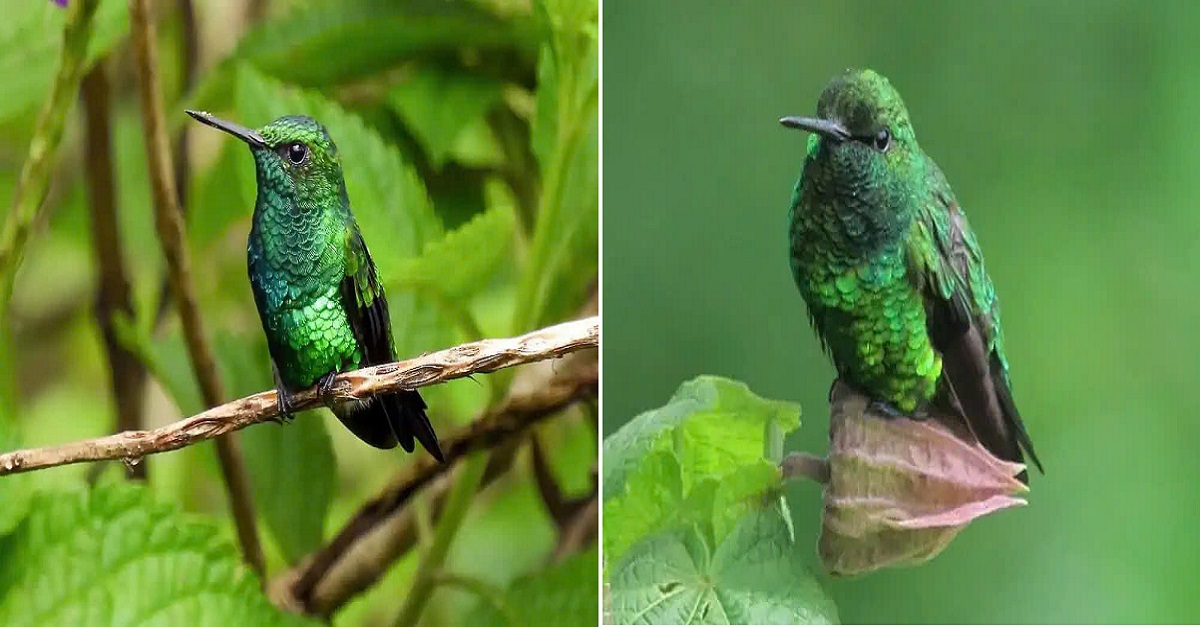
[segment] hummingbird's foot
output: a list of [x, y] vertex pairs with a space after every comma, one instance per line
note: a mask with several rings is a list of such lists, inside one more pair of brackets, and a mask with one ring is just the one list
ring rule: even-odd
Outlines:
[[333, 384], [338, 373], [336, 372], [330, 372], [320, 378], [317, 385], [318, 397], [324, 405], [329, 406], [337, 399], [333, 393]]
[[277, 389], [277, 394], [278, 416], [273, 420], [281, 425], [289, 423], [294, 419], [293, 410], [294, 412], [294, 405], [292, 400], [292, 396], [285, 387], [279, 386]]

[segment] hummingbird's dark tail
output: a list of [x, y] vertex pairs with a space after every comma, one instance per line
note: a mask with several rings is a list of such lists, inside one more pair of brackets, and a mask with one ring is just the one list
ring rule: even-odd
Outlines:
[[347, 428], [363, 441], [377, 448], [390, 449], [399, 444], [406, 452], [412, 452], [415, 447], [414, 438], [439, 462], [445, 462], [444, 455], [425, 410], [427, 405], [417, 391], [403, 391], [397, 393], [378, 396], [366, 401], [355, 401], [337, 405], [332, 408], [334, 413]]

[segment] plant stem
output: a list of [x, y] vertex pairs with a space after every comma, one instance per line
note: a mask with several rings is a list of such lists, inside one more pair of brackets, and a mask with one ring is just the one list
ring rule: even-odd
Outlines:
[[[179, 310], [193, 371], [199, 383], [205, 404], [210, 407], [219, 405], [224, 395], [212, 350], [203, 332], [197, 301], [191, 279], [191, 272], [183, 221], [175, 185], [158, 73], [157, 44], [148, 0], [129, 0], [130, 18], [147, 156], [155, 211], [155, 224], [170, 274], [172, 290]], [[217, 452], [228, 492], [240, 543], [247, 562], [265, 584], [264, 559], [258, 537], [255, 516], [245, 465], [233, 435], [217, 439]]]
[[[81, 85], [86, 122], [85, 137], [85, 176], [92, 236], [92, 246], [97, 268], [95, 318], [101, 332], [110, 368], [111, 385], [117, 418], [115, 432], [142, 430], [142, 395], [146, 372], [139, 359], [119, 342], [114, 325], [115, 316], [133, 317], [131, 288], [124, 262], [116, 209], [111, 134], [110, 82], [104, 63], [98, 63], [85, 76]], [[127, 467], [127, 473], [131, 478], [146, 479], [147, 463]]]
[[449, 495], [431, 545], [423, 556], [404, 604], [394, 624], [398, 627], [414, 627], [431, 597], [436, 583], [436, 577], [441, 571], [451, 545], [468, 513], [487, 465], [489, 455], [480, 453], [473, 456], [460, 467], [457, 479]]

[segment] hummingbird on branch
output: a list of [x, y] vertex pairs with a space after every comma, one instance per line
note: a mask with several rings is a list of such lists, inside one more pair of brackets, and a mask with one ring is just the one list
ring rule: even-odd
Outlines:
[[[230, 134], [248, 144], [256, 167], [257, 196], [247, 250], [249, 278], [271, 356], [281, 415], [291, 416], [291, 394], [317, 385], [322, 398], [328, 398], [336, 373], [395, 361], [388, 307], [382, 284], [351, 209], [336, 145], [322, 124], [307, 116], [283, 116], [256, 130], [214, 117], [210, 113], [188, 110], [188, 114], [200, 122]], [[440, 462], [445, 459], [426, 412], [426, 404], [416, 390], [379, 395], [369, 399], [330, 403], [332, 411], [355, 436], [375, 447], [387, 450], [398, 445], [412, 453], [415, 439]]]
[[919, 146], [904, 103], [887, 79], [871, 70], [849, 70], [831, 80], [819, 98], [816, 117], [784, 117], [781, 125], [810, 132], [802, 174], [794, 187], [790, 212], [790, 266], [815, 330], [842, 380], [872, 398], [872, 409], [889, 416], [923, 418], [933, 409], [961, 416], [983, 446], [998, 458], [1023, 464], [1023, 452], [1042, 470], [1012, 395], [995, 288], [984, 267], [982, 251], [942, 171]]

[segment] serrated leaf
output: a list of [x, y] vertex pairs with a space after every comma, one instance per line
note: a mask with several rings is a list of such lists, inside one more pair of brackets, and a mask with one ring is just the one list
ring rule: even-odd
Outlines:
[[265, 23], [245, 37], [235, 54], [237, 58], [246, 59], [265, 72], [293, 83], [312, 86], [343, 82], [378, 73], [415, 56], [457, 51], [464, 48], [481, 50], [514, 50], [530, 59], [534, 54], [538, 34], [531, 19], [502, 19], [469, 2], [437, 0], [398, 3], [381, 0], [350, 0], [298, 5], [288, 14]]
[[[427, 243], [441, 238], [442, 226], [432, 207], [423, 185], [413, 169], [401, 159], [400, 154], [356, 116], [316, 94], [288, 87], [248, 67], [242, 67], [238, 73], [237, 100], [239, 121], [255, 128], [283, 115], [304, 114], [315, 118], [325, 125], [338, 148], [352, 209], [374, 261], [385, 282], [396, 273], [403, 260], [417, 256]], [[388, 292], [387, 296], [393, 325], [393, 334], [398, 355], [405, 356], [441, 347], [453, 339], [454, 322], [442, 313], [437, 306], [407, 293]], [[254, 167], [247, 157], [240, 171], [244, 197], [256, 197]]]
[[487, 76], [447, 71], [436, 67], [420, 68], [406, 80], [393, 86], [388, 95], [388, 103], [418, 139], [434, 165], [440, 168], [455, 146], [460, 137], [469, 126], [480, 121], [500, 98], [503, 87], [502, 81]]
[[571, 627], [595, 624], [598, 613], [597, 577], [598, 556], [595, 549], [574, 556], [560, 564], [535, 575], [519, 579], [512, 584], [501, 601], [502, 607], [482, 603], [464, 624], [518, 627], [548, 623]]
[[485, 212], [478, 214], [465, 224], [426, 246], [420, 257], [405, 261], [394, 275], [399, 286], [414, 285], [433, 289], [452, 300], [459, 301], [485, 287], [506, 257], [511, 257], [516, 220], [511, 202], [492, 202]]
[[[280, 425], [268, 424], [256, 425], [239, 433], [256, 507], [289, 564], [293, 564], [320, 546], [323, 538], [325, 523], [333, 498], [337, 469], [332, 442], [320, 411], [298, 414], [291, 423]], [[222, 334], [217, 336], [218, 360], [224, 380], [229, 382], [231, 397], [240, 397], [274, 388], [265, 336], [248, 337]]]
[[625, 489], [616, 494], [606, 492], [603, 521], [604, 531], [602, 536], [605, 554], [609, 559], [614, 559], [642, 538], [677, 520], [684, 494], [678, 461], [672, 451], [660, 450], [646, 455], [642, 462], [630, 475]]
[[109, 626], [138, 625], [313, 625], [312, 621], [277, 610], [263, 595], [255, 578], [239, 563], [234, 547], [211, 525], [180, 514], [173, 506], [153, 502], [148, 489], [128, 483], [101, 484], [90, 491], [58, 491], [39, 494], [28, 517], [12, 535], [0, 542], [0, 624], [8, 626], [37, 625]]
[[[786, 434], [799, 428], [800, 407], [792, 402], [764, 399], [754, 394], [744, 383], [715, 376], [700, 376], [681, 385], [665, 406], [642, 413], [606, 439], [603, 446], [605, 495], [618, 494], [627, 482], [626, 474], [640, 464], [643, 457], [653, 450], [660, 450], [676, 428], [686, 424], [699, 416], [698, 424], [686, 428], [688, 442], [707, 441], [719, 447], [730, 447], [728, 453], [734, 458], [750, 463], [761, 457], [763, 437], [767, 423], [774, 422]], [[718, 441], [726, 421], [742, 426], [746, 438], [757, 438], [756, 447], [752, 451], [739, 433], [731, 446]], [[681, 453], [690, 471], [702, 472], [711, 465], [707, 460], [710, 453], [689, 450]]]
[[[47, 96], [57, 68], [67, 11], [52, 2], [30, 1], [6, 2], [4, 19], [0, 21], [0, 74], [4, 79], [0, 84], [0, 120], [6, 120], [24, 112]], [[88, 49], [88, 64], [94, 63], [128, 32], [128, 16], [126, 3], [119, 0], [102, 0], [96, 10], [92, 23], [92, 31]]]
[[637, 544], [613, 567], [611, 577], [612, 621], [619, 624], [825, 624], [837, 622], [837, 612], [833, 603], [805, 567], [802, 548], [796, 545], [784, 514], [776, 504], [763, 509], [752, 511], [740, 519], [725, 539], [711, 548], [696, 530], [673, 530], [650, 536]]

